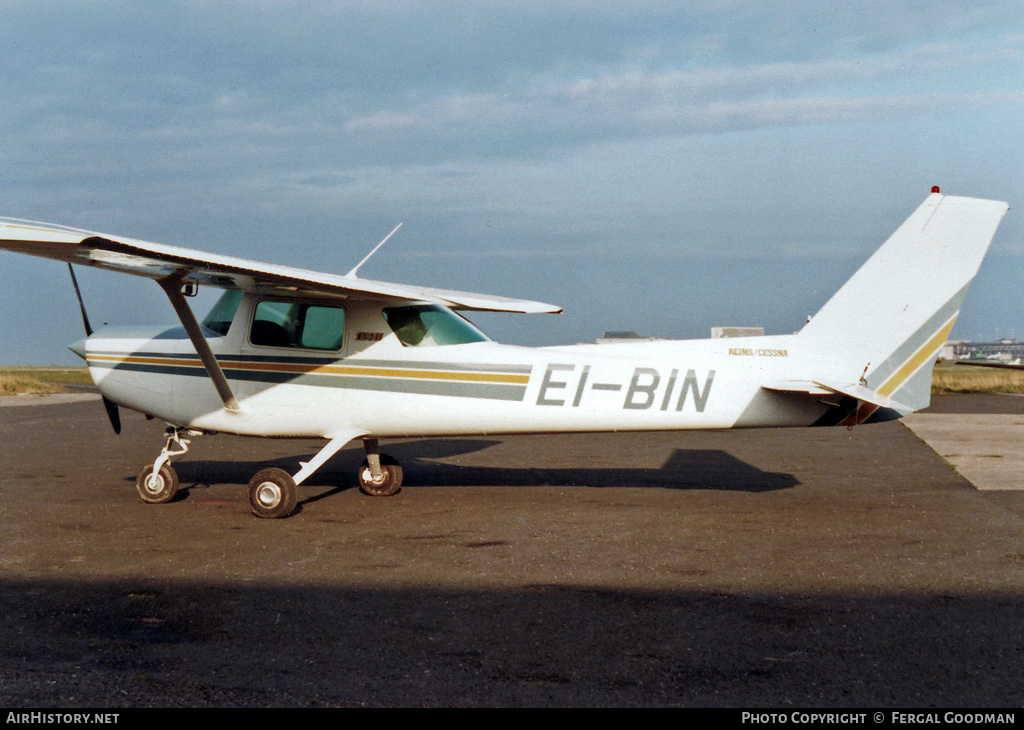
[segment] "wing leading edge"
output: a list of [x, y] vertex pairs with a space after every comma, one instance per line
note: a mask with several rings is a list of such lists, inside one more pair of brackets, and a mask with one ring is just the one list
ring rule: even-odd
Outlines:
[[38, 222], [0, 218], [0, 249], [162, 280], [173, 278], [202, 285], [256, 292], [309, 293], [355, 299], [396, 299], [437, 303], [454, 309], [522, 313], [557, 313], [562, 311], [560, 307], [539, 302], [457, 291], [420, 287], [328, 274], [126, 238], [115, 238], [89, 231]]

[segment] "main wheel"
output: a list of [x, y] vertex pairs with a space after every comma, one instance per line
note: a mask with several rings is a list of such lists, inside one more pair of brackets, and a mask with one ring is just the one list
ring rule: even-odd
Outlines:
[[177, 492], [179, 485], [178, 476], [170, 464], [165, 463], [160, 469], [158, 473], [154, 475], [153, 470], [153, 464], [148, 464], [142, 468], [137, 477], [136, 484], [138, 493], [144, 502], [151, 504], [166, 503], [173, 499]]
[[374, 482], [368, 461], [364, 460], [358, 471], [358, 480], [361, 491], [370, 496], [391, 496], [399, 491], [402, 483], [403, 471], [396, 459], [381, 453], [380, 457], [381, 467], [381, 478]]
[[263, 518], [280, 518], [287, 517], [295, 510], [297, 503], [297, 487], [292, 477], [282, 469], [272, 467], [260, 471], [250, 481], [248, 487], [249, 502], [253, 512], [257, 516]]

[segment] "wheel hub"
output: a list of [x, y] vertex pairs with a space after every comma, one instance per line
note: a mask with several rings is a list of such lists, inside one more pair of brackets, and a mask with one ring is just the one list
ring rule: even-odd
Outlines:
[[164, 481], [162, 477], [159, 473], [152, 473], [144, 482], [144, 487], [149, 494], [156, 496], [160, 494], [164, 486]]
[[280, 501], [282, 497], [282, 493], [280, 487], [276, 484], [272, 482], [265, 482], [260, 484], [257, 490], [257, 499], [262, 507], [271, 508], [277, 505]]

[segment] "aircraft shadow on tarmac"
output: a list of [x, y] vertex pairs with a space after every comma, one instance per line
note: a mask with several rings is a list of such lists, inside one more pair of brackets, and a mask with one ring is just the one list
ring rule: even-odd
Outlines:
[[[567, 486], [605, 488], [648, 487], [665, 489], [731, 491], [758, 493], [787, 489], [800, 484], [795, 476], [788, 473], [764, 471], [720, 449], [675, 449], [659, 468], [592, 466], [546, 467], [458, 465], [438, 460], [453, 458], [484, 450], [501, 442], [463, 439], [453, 440], [435, 439], [392, 444], [387, 450], [402, 463], [405, 475], [404, 487]], [[253, 473], [268, 466], [276, 466], [291, 472], [297, 471], [300, 463], [312, 458], [312, 453], [264, 461], [185, 460], [174, 463], [180, 477], [184, 499], [189, 490], [220, 484], [246, 484]], [[307, 487], [335, 487], [330, 492], [307, 499], [300, 498], [300, 503], [314, 501], [331, 494], [355, 487], [355, 472], [363, 457], [362, 449], [346, 449], [338, 454], [303, 486]]]

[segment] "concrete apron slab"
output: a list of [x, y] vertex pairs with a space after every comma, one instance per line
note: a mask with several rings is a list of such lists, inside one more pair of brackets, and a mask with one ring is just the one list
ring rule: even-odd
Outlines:
[[916, 413], [903, 418], [902, 422], [979, 490], [1024, 490], [1024, 415], [1002, 414], [938, 414]]
[[[915, 413], [902, 418], [902, 423], [944, 459], [960, 474], [980, 490], [1024, 490], [1024, 414], [947, 414]], [[96, 393], [68, 393], [60, 394], [7, 396], [0, 399], [0, 407], [9, 406], [52, 405], [101, 399]]]
[[56, 405], [92, 400], [100, 400], [101, 396], [96, 393], [62, 393], [60, 394], [22, 394], [0, 397], [0, 407]]

